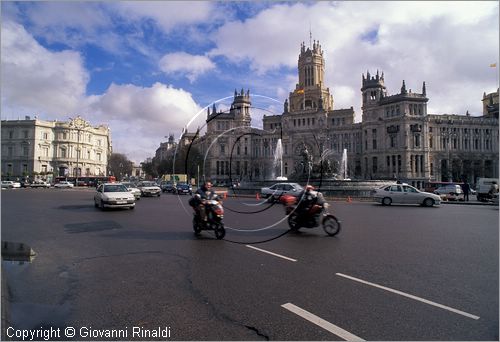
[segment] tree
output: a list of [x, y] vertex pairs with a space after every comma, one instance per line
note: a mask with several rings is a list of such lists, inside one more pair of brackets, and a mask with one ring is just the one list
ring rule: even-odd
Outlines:
[[112, 153], [109, 158], [108, 165], [108, 170], [110, 174], [114, 176], [119, 180], [121, 180], [127, 176], [132, 175], [133, 166], [133, 162], [129, 160], [124, 154], [116, 153]]

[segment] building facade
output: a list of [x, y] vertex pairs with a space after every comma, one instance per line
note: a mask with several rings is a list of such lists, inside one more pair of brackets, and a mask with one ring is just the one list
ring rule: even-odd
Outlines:
[[56, 176], [106, 176], [108, 159], [112, 151], [111, 136], [110, 129], [103, 125], [95, 127], [79, 116], [67, 122], [53, 121], [46, 121], [27, 117], [23, 120], [1, 120], [1, 144], [2, 148], [1, 165], [2, 179], [19, 178], [43, 178], [50, 179]]
[[[498, 92], [483, 95], [483, 112], [481, 116], [450, 114], [432, 114], [427, 111], [428, 100], [425, 81], [419, 93], [407, 89], [404, 79], [399, 93], [390, 95], [384, 84], [384, 74], [377, 71], [375, 75], [363, 74], [361, 80], [362, 122], [354, 123], [354, 108], [334, 109], [334, 97], [324, 83], [325, 62], [321, 45], [315, 41], [311, 47], [301, 46], [298, 62], [298, 82], [284, 104], [282, 115], [263, 116], [263, 129], [251, 128], [251, 99], [249, 91], [235, 92], [233, 102], [228, 112], [217, 111], [215, 104], [207, 114], [207, 129], [205, 134], [194, 143], [205, 156], [205, 176], [217, 182], [226, 183], [230, 180], [261, 180], [274, 179], [278, 176], [293, 178], [305, 173], [314, 176], [323, 175], [356, 179], [398, 179], [422, 188], [426, 181], [458, 181], [466, 179], [473, 184], [478, 177], [498, 177], [498, 134]], [[347, 150], [347, 172], [340, 176], [343, 151]], [[283, 156], [281, 165], [277, 167], [275, 161], [277, 148], [281, 149]]]

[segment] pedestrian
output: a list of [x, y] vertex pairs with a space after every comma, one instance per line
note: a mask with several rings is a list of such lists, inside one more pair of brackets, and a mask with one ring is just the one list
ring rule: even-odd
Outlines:
[[462, 183], [462, 188], [464, 195], [464, 201], [469, 201], [470, 185], [466, 180], [463, 185]]

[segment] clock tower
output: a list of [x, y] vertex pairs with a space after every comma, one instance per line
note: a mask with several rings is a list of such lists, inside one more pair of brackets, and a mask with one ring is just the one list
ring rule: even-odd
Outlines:
[[294, 91], [290, 93], [290, 113], [306, 110], [323, 110], [327, 111], [333, 109], [333, 97], [329, 94], [329, 89], [324, 87], [324, 74], [325, 64], [323, 56], [323, 51], [319, 42], [314, 40], [313, 46], [306, 49], [304, 42], [301, 45], [301, 51], [298, 60], [298, 72], [299, 80]]

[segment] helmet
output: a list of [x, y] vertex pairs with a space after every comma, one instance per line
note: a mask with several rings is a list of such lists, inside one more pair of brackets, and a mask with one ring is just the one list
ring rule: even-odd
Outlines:
[[314, 186], [310, 185], [307, 185], [305, 188], [306, 192], [308, 192], [314, 190]]

